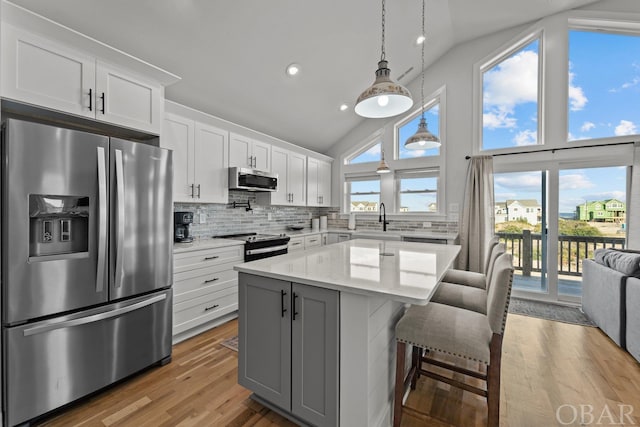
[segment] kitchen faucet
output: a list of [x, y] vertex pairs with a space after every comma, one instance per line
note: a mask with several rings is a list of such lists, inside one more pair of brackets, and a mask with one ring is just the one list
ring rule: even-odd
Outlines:
[[386, 220], [386, 208], [384, 204], [385, 203], [380, 203], [380, 207], [379, 222], [383, 222], [383, 231], [387, 232], [387, 226], [390, 222]]

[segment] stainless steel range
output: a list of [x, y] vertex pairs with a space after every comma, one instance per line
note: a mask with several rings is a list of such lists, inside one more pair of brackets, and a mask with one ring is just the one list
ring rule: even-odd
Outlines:
[[242, 234], [220, 235], [213, 237], [232, 239], [245, 241], [245, 250], [244, 261], [246, 262], [288, 253], [288, 244], [290, 237], [285, 234], [274, 235], [251, 233], [244, 233]]

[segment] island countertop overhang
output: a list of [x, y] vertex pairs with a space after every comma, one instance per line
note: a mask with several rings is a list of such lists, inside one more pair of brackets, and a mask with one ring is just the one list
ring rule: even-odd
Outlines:
[[460, 250], [460, 246], [453, 245], [356, 239], [347, 241], [236, 265], [234, 269], [242, 273], [252, 274], [345, 292], [380, 297], [404, 303], [423, 305], [428, 303], [445, 273], [452, 265]]

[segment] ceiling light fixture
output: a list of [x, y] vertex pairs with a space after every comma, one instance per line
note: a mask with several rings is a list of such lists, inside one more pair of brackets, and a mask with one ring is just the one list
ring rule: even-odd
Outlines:
[[395, 116], [404, 112], [411, 108], [413, 101], [408, 90], [401, 85], [394, 82], [390, 79], [390, 69], [387, 67], [388, 63], [385, 58], [385, 0], [382, 0], [382, 49], [381, 58], [378, 64], [378, 68], [375, 73], [376, 77], [374, 83], [359, 96], [354, 110], [358, 115], [369, 118], [383, 118]]
[[288, 65], [286, 69], [286, 74], [289, 76], [293, 76], [297, 75], [300, 71], [300, 65], [295, 63], [291, 63], [293, 64]]
[[416, 45], [419, 45], [424, 43], [426, 39], [425, 35], [423, 34], [419, 35], [416, 40]]
[[[404, 149], [415, 150], [425, 150], [440, 147], [439, 139], [428, 130], [426, 121], [424, 115], [424, 76], [425, 72], [424, 59], [424, 43], [422, 43], [421, 55], [422, 61], [422, 71], [421, 94], [421, 117], [417, 132], [406, 140], [404, 144]], [[425, 34], [425, 0], [422, 0], [422, 34]]]
[[342, 111], [345, 111], [349, 108], [347, 104], [343, 103], [344, 104], [341, 104], [339, 108], [341, 112]]
[[384, 157], [384, 150], [382, 150], [381, 153], [381, 160], [376, 171], [379, 174], [384, 174], [392, 172], [386, 163]]

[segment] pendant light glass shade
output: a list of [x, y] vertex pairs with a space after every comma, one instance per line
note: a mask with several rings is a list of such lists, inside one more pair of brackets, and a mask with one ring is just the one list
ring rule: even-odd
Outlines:
[[401, 85], [393, 82], [390, 78], [390, 69], [386, 67], [388, 63], [385, 59], [378, 62], [378, 68], [375, 74], [376, 78], [372, 86], [366, 89], [358, 98], [354, 110], [358, 115], [369, 118], [380, 118], [391, 117], [403, 113], [412, 107], [413, 101], [408, 90]]
[[413, 100], [408, 90], [400, 84], [393, 82], [390, 78], [390, 70], [388, 67], [388, 63], [385, 58], [385, 0], [382, 0], [382, 32], [381, 57], [378, 63], [378, 68], [375, 73], [376, 78], [373, 84], [368, 88], [358, 97], [354, 110], [358, 115], [368, 118], [382, 118], [391, 117], [405, 112], [411, 108], [413, 104]]
[[441, 143], [440, 144], [439, 139], [428, 130], [426, 121], [423, 115], [422, 116], [416, 133], [405, 141], [404, 146], [405, 149], [416, 150], [426, 150], [440, 147]]
[[382, 150], [381, 156], [381, 160], [376, 171], [376, 173], [381, 174], [390, 173], [391, 171], [387, 164], [386, 163], [384, 157], [384, 150]]
[[[422, 72], [421, 89], [421, 119], [416, 133], [405, 141], [404, 146], [405, 149], [414, 150], [426, 150], [440, 147], [439, 139], [428, 130], [426, 121], [424, 115], [424, 61], [424, 52], [426, 40], [424, 40], [421, 49]], [[422, 0], [422, 36], [425, 37], [425, 0]]]

